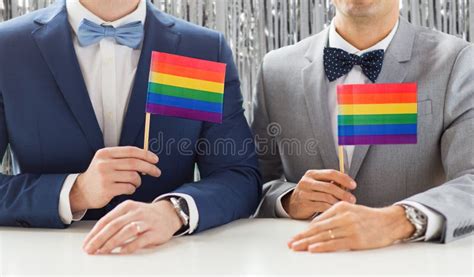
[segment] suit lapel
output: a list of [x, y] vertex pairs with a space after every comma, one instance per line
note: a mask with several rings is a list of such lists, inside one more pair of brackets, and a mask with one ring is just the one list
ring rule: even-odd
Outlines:
[[157, 51], [175, 54], [179, 43], [180, 35], [172, 29], [174, 22], [169, 16], [159, 11], [149, 2], [147, 2], [147, 15], [145, 25], [145, 35], [133, 88], [129, 103], [127, 112], [124, 120], [120, 142], [121, 146], [132, 145], [136, 142], [137, 137], [144, 128], [145, 114], [145, 109], [148, 86], [149, 72], [151, 60], [151, 55], [152, 51]]
[[42, 17], [36, 18], [35, 22], [41, 26], [33, 32], [32, 35], [50, 70], [66, 102], [85, 136], [94, 151], [104, 147], [103, 137], [92, 106], [72, 42], [72, 37], [67, 15], [66, 7], [63, 0], [49, 8], [51, 12], [43, 15]]
[[305, 56], [309, 63], [303, 70], [302, 74], [306, 106], [310, 119], [314, 136], [318, 142], [320, 154], [325, 168], [338, 169], [338, 160], [336, 151], [334, 145], [335, 140], [333, 136], [328, 105], [328, 81], [325, 74], [323, 62], [323, 51], [328, 39], [328, 33], [327, 30], [314, 37], [314, 40]]
[[[376, 83], [403, 83], [408, 72], [406, 63], [411, 59], [412, 52], [415, 36], [415, 31], [411, 25], [405, 19], [401, 18], [399, 28], [389, 47], [386, 52], [382, 71]], [[356, 178], [357, 175], [371, 147], [372, 146], [355, 146], [349, 174], [352, 178]]]

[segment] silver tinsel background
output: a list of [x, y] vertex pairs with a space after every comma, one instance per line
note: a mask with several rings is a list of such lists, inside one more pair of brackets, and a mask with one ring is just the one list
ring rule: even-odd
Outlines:
[[[331, 0], [154, 0], [153, 3], [163, 11], [197, 24], [221, 31], [226, 37], [234, 52], [235, 58], [240, 74], [248, 119], [251, 120], [251, 108], [252, 90], [257, 72], [263, 57], [267, 52], [296, 42], [320, 31], [327, 26], [334, 15], [334, 8], [331, 4]], [[470, 41], [474, 41], [474, 4], [469, 0], [401, 0], [402, 4], [401, 14], [413, 23], [435, 29], [458, 36]], [[49, 5], [55, 0], [0, 0], [0, 22]]]
[[[197, 24], [221, 31], [226, 37], [234, 52], [236, 63], [239, 69], [242, 83], [242, 92], [246, 100], [245, 107], [250, 121], [252, 92], [259, 66], [263, 57], [267, 52], [296, 42], [320, 31], [329, 23], [334, 14], [334, 9], [331, 4], [331, 0], [153, 0], [154, 4], [162, 10], [176, 16]], [[425, 26], [458, 36], [474, 42], [474, 6], [470, 0], [402, 0], [402, 9], [401, 13], [413, 23]], [[0, 22], [48, 5], [55, 0], [0, 0]]]

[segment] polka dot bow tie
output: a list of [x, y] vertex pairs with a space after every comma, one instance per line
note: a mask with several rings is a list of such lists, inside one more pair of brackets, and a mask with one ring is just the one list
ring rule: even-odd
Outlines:
[[331, 82], [349, 73], [356, 64], [361, 67], [364, 74], [374, 83], [375, 83], [382, 69], [384, 57], [384, 50], [377, 50], [369, 52], [359, 56], [349, 53], [341, 49], [328, 47], [324, 49], [324, 66], [327, 77]]

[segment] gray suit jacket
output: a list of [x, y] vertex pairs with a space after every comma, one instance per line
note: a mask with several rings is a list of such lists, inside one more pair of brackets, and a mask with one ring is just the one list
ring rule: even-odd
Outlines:
[[[359, 204], [375, 207], [387, 206], [401, 200], [416, 201], [440, 213], [446, 220], [442, 235], [442, 242], [448, 242], [474, 232], [474, 46], [458, 38], [409, 24], [405, 19], [401, 19], [399, 28], [386, 54], [382, 71], [377, 83], [418, 82], [418, 145], [356, 146], [349, 175], [357, 181], [358, 187], [354, 192]], [[308, 169], [338, 169], [338, 159], [331, 130], [328, 106], [328, 84], [323, 65], [323, 50], [328, 40], [328, 29], [295, 45], [271, 52], [265, 57], [260, 74], [255, 101], [253, 129], [258, 147], [261, 169], [266, 185], [265, 196], [258, 212], [258, 217], [275, 217], [275, 206], [278, 197], [295, 186]]]

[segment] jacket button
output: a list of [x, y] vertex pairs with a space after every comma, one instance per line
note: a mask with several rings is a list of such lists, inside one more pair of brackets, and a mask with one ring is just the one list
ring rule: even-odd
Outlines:
[[460, 236], [460, 229], [458, 228], [457, 227], [454, 231], [454, 232], [453, 236], [456, 237]]
[[21, 227], [26, 228], [32, 227], [31, 226], [28, 222], [21, 220], [17, 220], [17, 224]]

